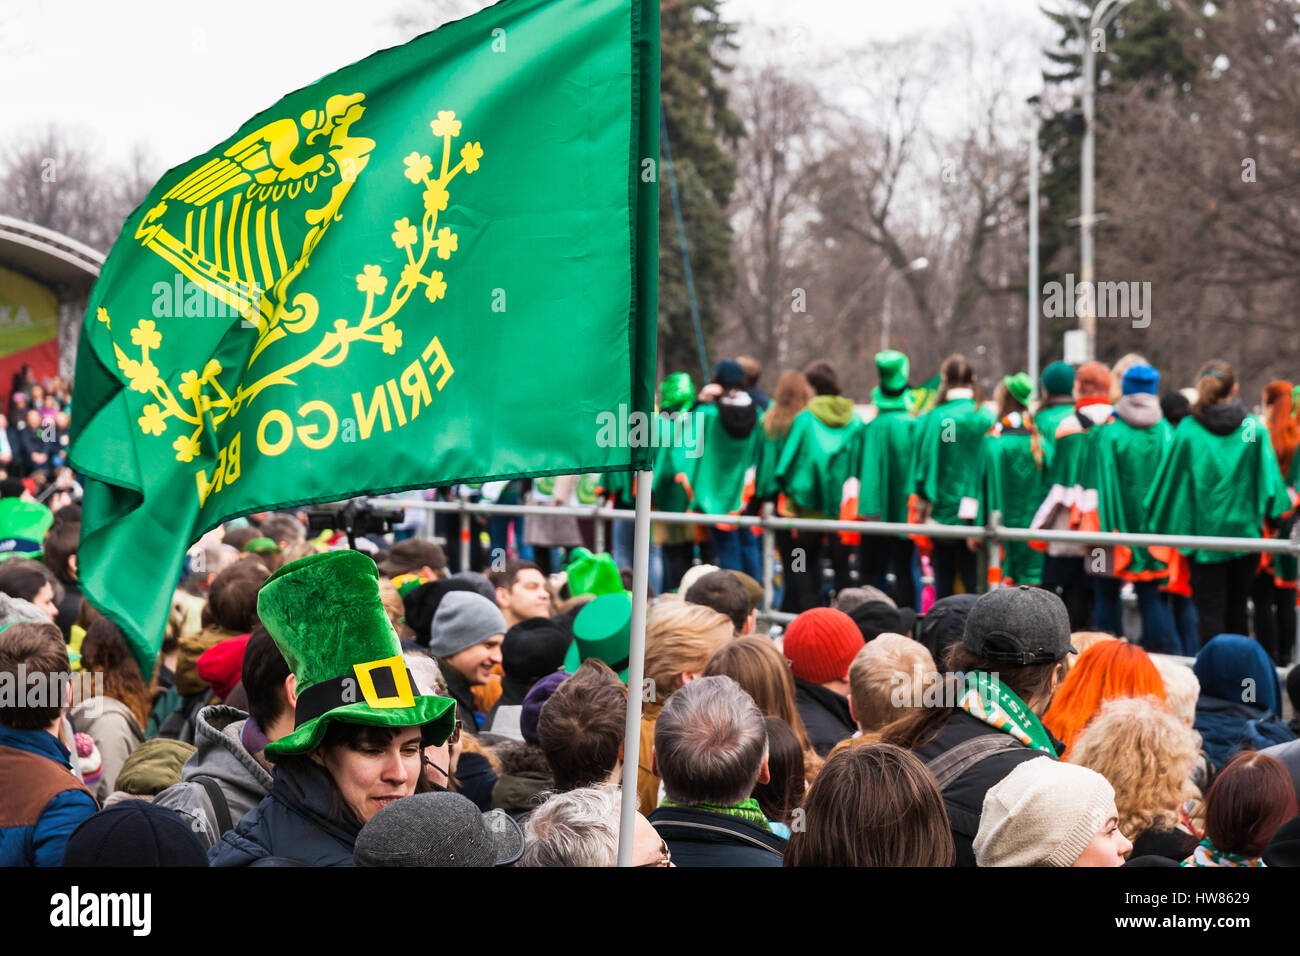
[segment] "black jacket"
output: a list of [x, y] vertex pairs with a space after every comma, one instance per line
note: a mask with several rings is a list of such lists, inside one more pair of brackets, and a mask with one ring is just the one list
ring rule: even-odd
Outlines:
[[459, 673], [449, 666], [443, 666], [440, 660], [440, 669], [447, 687], [448, 695], [457, 702], [457, 712], [456, 717], [461, 720], [463, 729], [473, 734], [479, 731], [479, 722], [474, 710], [474, 705], [470, 685]]
[[680, 866], [781, 867], [786, 840], [745, 820], [724, 814], [684, 807], [662, 807], [649, 814], [648, 820], [668, 844], [673, 863]]
[[847, 698], [822, 686], [796, 678], [796, 708], [805, 726], [816, 753], [824, 758], [836, 743], [852, 736], [857, 727], [851, 716]]
[[276, 767], [271, 793], [243, 817], [234, 830], [227, 831], [209, 851], [209, 866], [232, 867], [264, 864], [269, 860], [313, 866], [352, 866], [355, 840], [362, 826], [345, 806], [341, 810], [341, 817], [333, 817], [334, 789], [327, 771], [312, 764]]
[[1181, 862], [1192, 854], [1199, 842], [1194, 835], [1178, 828], [1166, 829], [1151, 828], [1133, 839], [1133, 849], [1129, 856], [1129, 860], [1145, 856], [1157, 856]]
[[[1041, 751], [1018, 744], [1014, 749], [996, 752], [973, 766], [951, 783], [943, 794], [956, 849], [955, 866], [973, 868], [976, 864], [972, 843], [978, 830], [986, 792], [1024, 761], [1048, 756]], [[998, 730], [959, 709], [953, 713], [934, 740], [915, 749], [916, 756], [924, 763], [976, 736], [1002, 734]], [[1053, 737], [1052, 741], [1059, 755], [1064, 751], [1064, 745]]]

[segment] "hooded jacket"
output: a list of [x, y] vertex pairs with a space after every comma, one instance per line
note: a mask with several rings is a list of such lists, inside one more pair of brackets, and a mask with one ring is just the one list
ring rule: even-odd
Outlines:
[[144, 740], [144, 734], [131, 710], [123, 703], [113, 698], [101, 696], [84, 701], [68, 713], [75, 732], [85, 733], [93, 738], [102, 758], [102, 773], [94, 788], [96, 798], [102, 803], [116, 788], [116, 779], [125, 761]]
[[[1267, 426], [1255, 416], [1246, 416], [1239, 402], [1226, 402], [1207, 408], [1201, 417], [1189, 414], [1174, 430], [1173, 439], [1156, 472], [1144, 506], [1149, 532], [1164, 534], [1257, 537], [1262, 533], [1262, 519], [1280, 519], [1292, 506], [1268, 436]], [[1183, 551], [1191, 560], [1202, 563], [1226, 562], [1247, 552]]]
[[362, 826], [345, 805], [335, 817], [331, 812], [335, 799], [335, 789], [327, 771], [311, 762], [301, 761], [276, 767], [271, 793], [247, 814], [208, 851], [209, 865], [215, 867], [238, 867], [280, 861], [311, 866], [353, 866], [354, 844]]
[[[1075, 506], [1080, 530], [1131, 533], [1140, 533], [1146, 530], [1145, 502], [1162, 459], [1173, 440], [1173, 430], [1164, 418], [1157, 397], [1151, 394], [1137, 393], [1123, 396], [1115, 406], [1112, 420], [1091, 430], [1087, 454], [1079, 474], [1080, 494]], [[1175, 559], [1169, 547], [1135, 548], [1117, 546], [1105, 549], [1111, 555], [1104, 565], [1106, 576], [1116, 576], [1131, 580], [1154, 580], [1168, 577], [1168, 564]]]
[[1221, 768], [1240, 749], [1258, 750], [1292, 740], [1295, 736], [1281, 719], [1282, 695], [1280, 681], [1266, 651], [1255, 641], [1242, 635], [1221, 634], [1209, 641], [1198, 653], [1193, 669], [1201, 685], [1193, 726], [1202, 736], [1204, 749], [1217, 768]]
[[507, 741], [498, 745], [494, 752], [500, 764], [500, 771], [492, 792], [491, 808], [503, 810], [515, 818], [533, 810], [540, 804], [539, 795], [554, 786], [554, 780], [544, 753], [539, 746], [521, 741]]
[[212, 779], [225, 797], [232, 823], [236, 823], [271, 793], [273, 782], [272, 774], [245, 746], [241, 735], [249, 718], [248, 714], [226, 705], [214, 705], [203, 709], [197, 714], [195, 740], [197, 750], [184, 765], [181, 782], [157, 794], [155, 803], [175, 810], [187, 819], [205, 847], [210, 848], [223, 833], [209, 794], [196, 777]]
[[938, 524], [955, 525], [963, 518], [973, 519], [978, 506], [975, 487], [983, 438], [993, 424], [993, 416], [974, 402], [969, 389], [950, 389], [948, 400], [934, 408], [920, 419], [916, 427], [916, 439], [912, 470], [912, 491], [922, 500], [931, 503], [930, 518]]
[[843, 396], [820, 395], [813, 398], [805, 409], [795, 416], [774, 473], [777, 486], [790, 500], [800, 517], [839, 517], [844, 497], [844, 484], [856, 471], [855, 453], [859, 431], [864, 425], [855, 413], [851, 399]]
[[710, 514], [738, 514], [753, 491], [754, 471], [764, 434], [758, 427], [761, 416], [748, 392], [736, 391], [721, 395], [715, 403], [700, 404], [692, 413], [696, 418], [696, 443], [680, 460], [682, 481], [691, 497], [689, 510]]

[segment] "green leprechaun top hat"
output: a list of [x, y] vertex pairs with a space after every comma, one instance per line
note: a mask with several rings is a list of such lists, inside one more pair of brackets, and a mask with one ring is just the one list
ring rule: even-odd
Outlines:
[[447, 740], [455, 726], [455, 702], [447, 697], [415, 696], [414, 683], [403, 659], [399, 640], [380, 601], [377, 567], [372, 559], [356, 551], [336, 551], [305, 556], [284, 566], [269, 577], [258, 594], [258, 614], [297, 679], [297, 700], [294, 732], [266, 746], [266, 757], [273, 761], [284, 756], [308, 753], [318, 746], [331, 721], [390, 727], [421, 726], [424, 746], [436, 746]]
[[626, 682], [629, 663], [632, 602], [626, 591], [601, 595], [586, 604], [575, 618], [573, 628], [576, 637], [569, 647], [562, 668], [569, 673], [575, 672], [583, 660], [592, 657], [600, 658], [614, 670], [622, 681]]

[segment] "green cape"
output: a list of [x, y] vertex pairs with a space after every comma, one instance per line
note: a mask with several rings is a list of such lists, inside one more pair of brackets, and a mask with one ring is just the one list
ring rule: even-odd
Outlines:
[[[852, 411], [852, 401], [838, 396], [839, 400], [832, 407], [832, 420], [845, 423], [835, 428], [822, 420], [812, 407], [817, 399], [795, 417], [775, 471], [776, 483], [802, 514], [839, 517], [845, 481], [854, 474], [856, 463], [853, 453], [862, 422]], [[848, 408], [848, 416], [842, 414], [845, 404]]]
[[[1032, 453], [1032, 433], [1027, 427], [1003, 428], [998, 433], [989, 435], [983, 440], [975, 485], [980, 505], [977, 523], [983, 524], [994, 509], [1001, 512], [1002, 524], [1009, 528], [1029, 528], [1042, 496], [1042, 477]], [[1023, 542], [1003, 542], [1002, 576], [1005, 583], [1038, 585], [1042, 582], [1043, 554]]]
[[911, 470], [918, 419], [901, 407], [879, 407], [878, 415], [861, 429], [857, 467], [859, 482], [859, 515], [889, 522], [907, 523]]
[[932, 503], [931, 518], [937, 523], [949, 525], [958, 524], [958, 511], [963, 497], [975, 497], [974, 490], [979, 460], [979, 447], [993, 422], [993, 416], [970, 399], [958, 398], [938, 405], [925, 414], [918, 422], [912, 469], [912, 491], [925, 500]]
[[[1152, 533], [1244, 537], [1259, 537], [1263, 518], [1278, 518], [1291, 507], [1265, 424], [1255, 416], [1247, 416], [1235, 433], [1220, 436], [1210, 432], [1191, 414], [1174, 429], [1173, 440], [1161, 462], [1144, 505], [1148, 518], [1148, 528]], [[1247, 553], [1182, 549], [1191, 560], [1206, 563], [1226, 562]]]

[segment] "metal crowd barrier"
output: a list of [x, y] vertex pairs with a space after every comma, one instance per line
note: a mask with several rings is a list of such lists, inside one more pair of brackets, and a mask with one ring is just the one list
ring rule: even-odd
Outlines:
[[[923, 524], [790, 518], [775, 515], [770, 502], [761, 516], [684, 513], [651, 511], [651, 521], [667, 524], [720, 525], [762, 528], [763, 535], [762, 560], [763, 612], [770, 617], [780, 612], [772, 611], [775, 544], [775, 531], [853, 532], [870, 536], [924, 535], [933, 538], [977, 540], [983, 543], [989, 568], [1000, 568], [999, 545], [1003, 542], [1071, 543], [1085, 545], [1144, 547], [1159, 546], [1188, 549], [1300, 555], [1300, 540], [1284, 539], [1068, 531], [1009, 528], [1002, 525], [1000, 512], [993, 512], [985, 526]], [[434, 516], [438, 513], [458, 514], [460, 566], [468, 567], [471, 560], [470, 516], [569, 516], [594, 520], [596, 552], [606, 551], [606, 522], [635, 520], [635, 511], [596, 506], [507, 505], [472, 501], [464, 498], [454, 501], [426, 501], [372, 497], [371, 504], [426, 511], [426, 537], [434, 539]]]

